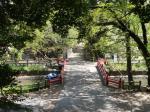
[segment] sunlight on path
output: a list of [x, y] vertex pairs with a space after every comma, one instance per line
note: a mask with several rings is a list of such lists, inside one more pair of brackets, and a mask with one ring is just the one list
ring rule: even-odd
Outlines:
[[80, 57], [80, 56], [81, 55], [77, 54], [73, 56], [72, 55], [72, 59], [70, 59], [69, 63], [65, 67], [66, 74], [65, 75], [65, 82], [63, 86], [56, 86], [52, 87], [49, 89], [39, 91], [31, 94], [31, 93], [27, 95], [27, 99], [19, 103], [25, 106], [32, 108], [33, 112], [149, 112], [150, 96], [145, 93], [123, 93], [119, 90], [114, 89], [103, 86], [98, 73], [96, 69], [96, 63], [83, 61]]

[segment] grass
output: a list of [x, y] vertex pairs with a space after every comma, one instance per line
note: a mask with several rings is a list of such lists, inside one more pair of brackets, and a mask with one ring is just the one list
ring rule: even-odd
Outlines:
[[22, 65], [18, 66], [14, 64], [12, 65], [8, 65], [13, 69], [11, 70], [16, 70], [22, 72], [20, 71], [29, 72], [35, 72], [39, 73], [45, 71], [47, 71], [47, 68], [45, 66], [41, 65], [27, 65], [29, 66], [25, 65]]
[[[126, 69], [126, 65], [127, 67], [126, 63], [109, 63], [107, 67], [108, 67], [109, 70], [109, 68], [113, 71], [118, 71], [116, 70], [125, 71]], [[132, 70], [135, 71], [147, 71], [146, 65], [143, 63], [132, 63]]]
[[36, 91], [47, 86], [47, 84], [46, 86], [44, 80], [43, 82], [33, 83], [27, 84], [29, 85], [24, 85], [10, 86], [4, 88], [3, 90], [5, 94], [14, 94], [15, 93], [19, 94], [26, 93], [34, 91]]

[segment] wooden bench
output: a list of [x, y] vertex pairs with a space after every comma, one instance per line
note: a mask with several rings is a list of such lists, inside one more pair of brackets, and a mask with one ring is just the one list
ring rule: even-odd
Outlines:
[[50, 85], [51, 84], [61, 83], [62, 85], [64, 81], [64, 67], [62, 67], [60, 71], [60, 75], [53, 79], [48, 80], [48, 84]]

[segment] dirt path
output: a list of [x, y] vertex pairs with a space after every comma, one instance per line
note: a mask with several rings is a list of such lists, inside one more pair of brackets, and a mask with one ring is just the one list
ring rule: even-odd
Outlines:
[[34, 93], [27, 94], [27, 98], [23, 101], [18, 103], [22, 105], [32, 109], [33, 111], [34, 112], [149, 112], [150, 106], [149, 108], [150, 102], [150, 96], [145, 93], [123, 93], [119, 91], [121, 90], [117, 90], [103, 86], [96, 69], [96, 63], [88, 62], [83, 61], [81, 58], [76, 55], [76, 56], [72, 57], [69, 62], [65, 67], [66, 74], [65, 75], [65, 82], [63, 86], [57, 85], [59, 86], [53, 86], [49, 89], [42, 90]]

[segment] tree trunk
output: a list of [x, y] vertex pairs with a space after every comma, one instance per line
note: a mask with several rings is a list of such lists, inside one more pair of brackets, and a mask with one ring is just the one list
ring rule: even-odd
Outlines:
[[138, 46], [138, 48], [141, 52], [143, 56], [146, 63], [147, 68], [148, 72], [147, 71], [148, 79], [148, 86], [150, 86], [150, 53], [145, 45], [141, 40], [139, 36], [137, 35], [126, 26], [122, 21], [118, 20], [118, 22], [120, 26], [118, 28], [122, 30], [124, 32], [128, 32], [129, 34], [129, 36], [131, 36], [137, 44]]
[[145, 47], [145, 43], [144, 45], [140, 40], [140, 37], [137, 36], [132, 33], [134, 32], [130, 32], [130, 34], [135, 41], [138, 45], [139, 50], [141, 51], [145, 61], [147, 67], [148, 73], [147, 71], [148, 79], [148, 84], [150, 87], [150, 54], [146, 46]]
[[141, 51], [145, 61], [147, 67], [148, 73], [147, 71], [148, 79], [148, 86], [150, 86], [150, 54], [146, 46], [144, 46], [146, 45], [141, 42], [139, 42], [140, 38], [140, 37], [137, 36], [132, 34], [132, 33], [131, 31], [130, 33], [130, 37], [132, 35], [132, 37], [135, 41], [137, 44], [140, 51]]
[[144, 22], [141, 22], [141, 24], [143, 35], [143, 42], [147, 48], [148, 41], [147, 38], [147, 32], [146, 27]]
[[133, 82], [132, 70], [131, 57], [131, 50], [130, 41], [130, 37], [127, 33], [126, 36], [126, 51], [127, 65], [127, 69], [128, 79], [129, 85], [132, 80]]

